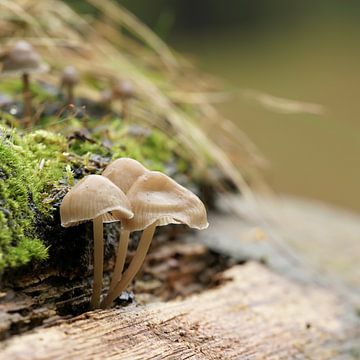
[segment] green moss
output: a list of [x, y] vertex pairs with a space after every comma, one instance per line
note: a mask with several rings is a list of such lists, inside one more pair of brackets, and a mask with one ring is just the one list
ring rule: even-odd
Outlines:
[[27, 176], [28, 174], [27, 164], [22, 161], [22, 157], [18, 155], [18, 149], [8, 142], [1, 141], [0, 146], [0, 166], [2, 177], [0, 181], [0, 199], [1, 203], [0, 214], [0, 269], [4, 268], [8, 266], [12, 267], [26, 264], [31, 258], [35, 258], [39, 260], [46, 258], [46, 249], [34, 233], [34, 227], [35, 215], [31, 209], [31, 193]]
[[[50, 194], [54, 189], [58, 189], [67, 184], [74, 185], [74, 170], [78, 178], [89, 173], [100, 173], [108, 160], [126, 156], [131, 157], [141, 162], [150, 169], [164, 171], [167, 164], [181, 165], [182, 168], [186, 167], [186, 161], [179, 161], [176, 154], [177, 144], [159, 130], [142, 129], [139, 134], [133, 133], [118, 119], [112, 119], [102, 127], [96, 119], [89, 119], [89, 128], [93, 127], [90, 139], [85, 137], [73, 138], [69, 140], [63, 135], [41, 130], [25, 134], [5, 127], [0, 127], [0, 271], [6, 268], [12, 268], [27, 264], [31, 261], [41, 261], [48, 257], [47, 249], [38, 233], [37, 223], [39, 219], [43, 222], [52, 217], [54, 209]], [[70, 127], [61, 129], [66, 133], [71, 129], [79, 129], [82, 125], [80, 120], [72, 119]], [[99, 166], [92, 160], [95, 155], [103, 159], [104, 165]], [[111, 146], [104, 146], [102, 142], [110, 134]]]
[[[21, 97], [22, 90], [23, 86], [21, 79], [17, 79], [16, 77], [10, 77], [8, 78], [3, 78], [0, 83], [0, 92], [17, 97]], [[30, 81], [30, 87], [32, 96], [36, 103], [45, 102], [43, 101], [47, 100], [55, 98], [49, 94], [46, 90], [34, 81]]]
[[71, 144], [70, 149], [72, 151], [76, 154], [82, 156], [88, 154], [96, 154], [102, 156], [111, 156], [110, 149], [105, 148], [105, 147], [98, 143], [93, 143], [86, 141], [79, 140], [77, 139]]
[[36, 230], [36, 216], [46, 218], [52, 215], [52, 206], [44, 200], [50, 191], [64, 175], [66, 171], [66, 160], [61, 155], [67, 148], [67, 140], [62, 136], [41, 130], [21, 136], [15, 131], [3, 127], [1, 129], [0, 146], [0, 269], [24, 265], [33, 259], [42, 260], [47, 259], [47, 249], [38, 237]]
[[153, 129], [148, 135], [141, 137], [135, 137], [125, 136], [119, 140], [116, 146], [112, 147], [113, 153], [113, 159], [121, 157], [130, 157], [135, 159], [142, 163], [152, 170], [165, 171], [165, 165], [174, 160], [174, 156], [176, 148], [176, 142], [172, 140], [159, 130]]
[[4, 77], [0, 83], [0, 91], [5, 93], [9, 95], [14, 95], [21, 94], [22, 88], [22, 83], [20, 79], [16, 79], [8, 78], [4, 79]]
[[46, 196], [48, 191], [53, 187], [56, 182], [64, 176], [66, 164], [66, 160], [60, 155], [68, 149], [66, 140], [63, 136], [40, 130], [35, 132], [28, 134], [23, 137], [17, 137], [13, 143], [19, 147], [17, 153], [22, 160], [26, 167], [26, 172], [28, 181], [31, 185], [31, 192], [35, 205], [42, 215], [50, 214], [51, 207], [43, 201]]

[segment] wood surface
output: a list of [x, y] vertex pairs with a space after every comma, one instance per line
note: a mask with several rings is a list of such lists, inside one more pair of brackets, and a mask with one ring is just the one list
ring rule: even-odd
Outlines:
[[236, 265], [222, 274], [224, 278], [220, 286], [186, 298], [140, 306], [133, 305], [123, 308], [91, 312], [52, 327], [37, 329], [32, 332], [19, 336], [15, 336], [0, 344], [0, 359], [20, 360], [43, 359], [257, 359], [346, 359], [355, 354], [359, 332], [359, 323], [356, 315], [344, 299], [330, 289], [295, 281], [278, 274], [259, 264], [251, 262], [244, 265]]

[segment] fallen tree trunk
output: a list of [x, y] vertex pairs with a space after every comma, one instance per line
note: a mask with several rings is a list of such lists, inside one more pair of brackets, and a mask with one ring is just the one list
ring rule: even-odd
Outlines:
[[359, 321], [352, 307], [342, 298], [330, 290], [313, 284], [298, 283], [273, 272], [262, 266], [255, 263], [249, 263], [243, 266], [237, 265], [222, 274], [228, 280], [218, 287], [189, 297], [184, 300], [175, 300], [165, 303], [159, 302], [144, 306], [130, 306], [118, 309], [90, 312], [73, 319], [48, 328], [37, 329], [31, 333], [16, 336], [0, 344], [0, 358], [16, 360], [27, 359], [211, 359], [335, 359], [356, 354], [356, 344], [360, 334]]

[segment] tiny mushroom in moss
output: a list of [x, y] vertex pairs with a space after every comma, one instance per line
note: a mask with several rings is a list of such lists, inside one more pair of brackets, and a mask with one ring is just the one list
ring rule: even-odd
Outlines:
[[[137, 178], [149, 171], [142, 164], [135, 160], [130, 158], [120, 158], [109, 164], [103, 172], [102, 175], [110, 180], [126, 194]], [[117, 282], [120, 280], [124, 265], [128, 246], [130, 232], [122, 228], [119, 242], [115, 266], [109, 290], [109, 292], [113, 290]]]
[[110, 109], [112, 100], [112, 91], [108, 89], [106, 89], [100, 92], [100, 97], [99, 101], [102, 106], [107, 109]]
[[132, 219], [126, 220], [122, 222], [123, 228], [127, 231], [135, 231], [144, 230], [139, 242], [138, 247], [130, 264], [112, 291], [111, 290], [101, 304], [101, 308], [108, 308], [134, 278], [140, 269], [151, 243], [156, 227], [171, 224], [185, 224], [192, 228], [199, 229], [204, 229], [208, 227], [207, 216], [205, 207], [201, 200], [194, 194], [164, 174], [159, 172], [149, 171], [138, 178], [127, 193], [134, 215]]
[[94, 271], [93, 292], [91, 300], [91, 308], [95, 308], [99, 306], [102, 286], [104, 249], [103, 248], [103, 223], [118, 221], [125, 219], [130, 219], [133, 215], [130, 204], [125, 195], [119, 188], [106, 178], [100, 175], [88, 175], [77, 183], [65, 196], [61, 204], [60, 209], [61, 222], [63, 227], [75, 226], [86, 221], [93, 221], [94, 247]]
[[134, 97], [134, 88], [133, 83], [129, 80], [121, 80], [113, 87], [112, 92], [113, 99], [120, 99], [122, 104], [122, 118], [124, 119], [128, 119], [129, 115], [129, 103], [130, 99]]
[[61, 86], [60, 84], [61, 90], [66, 88], [67, 96], [67, 103], [70, 104], [74, 104], [75, 99], [74, 98], [74, 87], [78, 84], [79, 80], [79, 74], [77, 70], [74, 66], [68, 66], [66, 67], [65, 67], [61, 75]]
[[26, 127], [31, 126], [31, 97], [29, 75], [35, 73], [40, 73], [48, 70], [48, 66], [44, 63], [39, 55], [27, 41], [17, 41], [2, 57], [2, 73], [5, 75], [21, 75], [23, 84], [24, 114], [24, 123]]

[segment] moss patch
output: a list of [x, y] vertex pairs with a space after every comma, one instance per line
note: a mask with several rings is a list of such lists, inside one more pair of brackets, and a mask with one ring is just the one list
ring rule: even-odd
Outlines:
[[102, 126], [94, 118], [86, 124], [90, 129], [85, 136], [80, 132], [82, 120], [72, 119], [68, 122], [68, 126], [56, 129], [68, 134], [67, 136], [48, 131], [40, 130], [25, 134], [20, 131], [8, 128], [4, 125], [0, 126], [0, 271], [21, 266], [33, 261], [42, 261], [48, 258], [48, 249], [56, 243], [47, 240], [46, 230], [39, 229], [39, 224], [53, 220], [62, 196], [66, 193], [68, 187], [73, 185], [74, 181], [90, 173], [100, 173], [111, 160], [121, 157], [131, 157], [138, 160], [151, 169], [165, 171], [168, 167], [173, 168], [180, 164], [183, 168], [186, 161], [179, 161], [177, 144], [160, 131], [147, 129], [137, 126], [125, 126], [118, 117], [107, 121], [107, 126]]
[[66, 165], [66, 161], [61, 155], [67, 148], [67, 140], [62, 136], [41, 130], [21, 136], [17, 131], [1, 127], [0, 148], [0, 171], [1, 175], [0, 184], [0, 270], [9, 267], [15, 267], [26, 264], [32, 259], [45, 260], [48, 254], [47, 249], [43, 243], [38, 237], [35, 225], [37, 216], [45, 218], [52, 217], [52, 205], [44, 201], [47, 194], [64, 175]]

